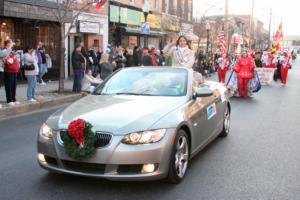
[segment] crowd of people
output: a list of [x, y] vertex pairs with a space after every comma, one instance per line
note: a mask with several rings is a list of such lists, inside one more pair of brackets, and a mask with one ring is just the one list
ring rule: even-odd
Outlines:
[[[76, 44], [71, 59], [73, 68], [74, 80], [72, 91], [76, 93], [85, 91], [92, 92], [93, 88], [109, 77], [114, 71], [128, 67], [139, 67], [150, 66], [154, 67], [161, 66], [169, 66], [186, 67], [194, 69], [194, 80], [195, 84], [203, 82], [203, 77], [209, 77], [213, 73], [217, 73], [219, 82], [224, 84], [229, 83], [232, 78], [232, 73], [235, 73], [238, 96], [243, 97], [247, 97], [249, 92], [249, 84], [250, 80], [255, 79], [255, 68], [275, 68], [274, 81], [281, 80], [282, 85], [286, 85], [287, 80], [288, 70], [292, 65], [291, 61], [295, 56], [287, 51], [279, 51], [275, 53], [270, 51], [258, 52], [246, 50], [242, 51], [241, 55], [234, 53], [229, 57], [224, 50], [218, 49], [214, 52], [208, 52], [206, 55], [201, 49], [195, 53], [190, 47], [188, 39], [184, 35], [178, 37], [176, 43], [170, 42], [162, 49], [149, 48], [137, 46], [133, 48], [128, 47], [124, 48], [120, 46], [108, 46], [104, 51], [95, 45], [93, 45], [88, 49], [85, 48], [83, 42]], [[26, 77], [28, 86], [27, 91], [27, 100], [31, 102], [36, 102], [35, 92], [36, 84], [45, 85], [43, 78], [51, 64], [51, 59], [40, 41], [34, 46], [28, 46], [23, 54], [13, 50], [14, 44], [12, 40], [5, 40], [4, 47], [0, 51], [0, 88], [3, 80], [5, 88], [7, 103], [10, 107], [20, 103], [16, 100], [17, 74], [22, 68]], [[227, 71], [231, 71], [231, 76], [226, 78]]]
[[48, 72], [48, 68], [52, 68], [52, 62], [50, 56], [46, 52], [42, 42], [38, 42], [35, 46], [30, 46], [26, 47], [25, 51], [21, 50], [14, 49], [15, 44], [10, 38], [4, 42], [4, 46], [0, 50], [0, 87], [5, 86], [6, 100], [8, 105], [12, 106], [20, 104], [20, 102], [16, 100], [17, 77], [19, 72], [26, 76], [27, 82], [27, 100], [31, 102], [36, 102], [35, 91], [36, 85], [37, 83], [43, 85], [47, 84], [43, 79], [44, 75]]

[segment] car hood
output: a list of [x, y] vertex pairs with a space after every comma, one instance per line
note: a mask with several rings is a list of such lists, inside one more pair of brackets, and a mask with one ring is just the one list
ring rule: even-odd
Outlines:
[[[48, 119], [47, 123], [54, 129], [67, 129], [69, 122], [77, 118], [83, 119], [92, 124], [95, 130], [100, 131], [109, 132], [116, 135], [122, 135], [136, 131], [141, 131], [150, 129], [153, 124], [168, 113], [182, 105], [186, 102], [186, 97], [169, 97], [145, 96], [123, 95], [101, 95], [97, 96], [93, 95], [89, 95], [72, 104], [62, 111], [56, 113]], [[161, 127], [165, 129], [169, 127]]]

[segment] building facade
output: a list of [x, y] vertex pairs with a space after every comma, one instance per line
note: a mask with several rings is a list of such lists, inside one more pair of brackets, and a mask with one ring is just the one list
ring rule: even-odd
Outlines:
[[46, 78], [53, 79], [58, 78], [59, 68], [59, 62], [61, 54], [60, 49], [60, 43], [61, 39], [60, 34], [60, 28], [58, 23], [56, 19], [52, 14], [55, 10], [56, 4], [54, 0], [50, 1], [44, 0], [45, 1], [25, 0], [0, 0], [0, 46], [3, 47], [3, 42], [7, 39], [12, 39], [16, 43], [15, 50], [22, 51], [28, 46], [33, 46], [39, 41], [43, 42], [47, 53], [52, 57], [53, 67], [49, 71]]

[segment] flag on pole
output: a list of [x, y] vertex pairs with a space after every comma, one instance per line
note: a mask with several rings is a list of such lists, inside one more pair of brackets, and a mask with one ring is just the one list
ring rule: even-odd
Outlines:
[[228, 53], [226, 52], [227, 50], [225, 36], [224, 28], [223, 26], [218, 36], [219, 40], [219, 45], [223, 54], [226, 53], [224, 54]]
[[108, 0], [94, 0], [94, 5], [97, 11], [98, 10], [101, 8], [102, 8], [102, 7], [106, 2]]
[[281, 49], [281, 47], [280, 43], [283, 38], [282, 27], [282, 22], [281, 22], [277, 30], [275, 36], [274, 34], [273, 40], [272, 51], [275, 51], [273, 50], [277, 51]]

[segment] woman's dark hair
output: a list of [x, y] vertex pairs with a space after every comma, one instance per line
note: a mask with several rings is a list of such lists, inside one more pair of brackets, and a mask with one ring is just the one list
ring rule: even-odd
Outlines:
[[185, 36], [181, 35], [181, 37], [180, 35], [176, 43], [176, 46], [179, 46], [179, 42], [181, 38], [182, 40], [182, 38], [186, 40], [188, 48], [191, 49], [190, 44], [188, 40]]
[[5, 47], [10, 43], [13, 41], [10, 39], [9, 39], [4, 41], [4, 45]]
[[76, 49], [80, 47], [82, 46], [80, 45], [82, 44], [78, 43], [75, 45], [75, 49]]
[[30, 49], [31, 50], [35, 48], [32, 46], [27, 46], [25, 49], [25, 53], [28, 53]]

